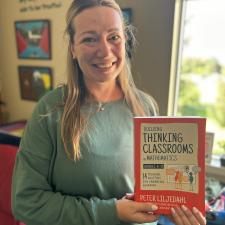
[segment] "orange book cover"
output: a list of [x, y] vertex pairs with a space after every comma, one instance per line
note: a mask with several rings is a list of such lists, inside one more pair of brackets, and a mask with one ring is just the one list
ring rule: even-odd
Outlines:
[[151, 202], [157, 205], [159, 209], [154, 213], [163, 214], [170, 214], [170, 208], [178, 206], [185, 205], [190, 208], [197, 207], [205, 215], [205, 131], [206, 119], [199, 117], [134, 117], [134, 144], [135, 148], [134, 153], [135, 189], [134, 191], [135, 201], [144, 202]]

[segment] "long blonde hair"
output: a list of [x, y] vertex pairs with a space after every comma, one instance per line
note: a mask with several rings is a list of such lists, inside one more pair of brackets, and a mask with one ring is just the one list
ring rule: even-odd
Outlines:
[[[113, 0], [73, 0], [68, 10], [66, 19], [67, 25], [65, 32], [68, 36], [69, 40], [67, 56], [67, 82], [65, 94], [64, 98], [65, 102], [64, 109], [62, 116], [61, 123], [61, 135], [66, 154], [71, 159], [76, 160], [80, 159], [81, 155], [80, 147], [79, 146], [80, 138], [83, 132], [87, 122], [87, 118], [82, 117], [81, 112], [81, 107], [84, 103], [88, 95], [88, 91], [85, 86], [83, 78], [82, 72], [76, 59], [74, 60], [72, 56], [71, 50], [71, 46], [74, 41], [75, 27], [72, 26], [73, 19], [82, 11], [88, 8], [99, 6], [104, 6], [109, 7], [115, 9], [119, 13], [124, 24], [124, 29], [125, 35], [128, 30], [131, 36], [129, 28], [123, 18], [121, 9], [117, 3]], [[125, 64], [120, 74], [118, 75], [117, 80], [118, 84], [119, 84], [124, 95], [125, 100], [130, 107], [133, 114], [135, 115], [142, 116], [146, 115], [146, 113], [140, 99], [139, 99], [135, 85], [132, 77], [129, 57], [128, 57], [126, 53], [126, 59]], [[69, 152], [69, 146], [73, 149]]]

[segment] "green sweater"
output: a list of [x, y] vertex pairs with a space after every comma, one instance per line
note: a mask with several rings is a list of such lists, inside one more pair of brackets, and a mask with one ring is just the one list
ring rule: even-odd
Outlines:
[[[67, 158], [64, 149], [60, 135], [60, 120], [63, 109], [55, 106], [62, 103], [62, 88], [57, 88], [41, 99], [37, 105], [26, 127], [20, 146], [20, 150], [17, 155], [13, 178], [12, 203], [13, 213], [16, 219], [24, 222], [28, 225], [111, 225], [123, 224], [118, 220], [115, 204], [116, 200], [133, 191], [133, 127], [132, 114], [128, 106], [124, 100], [120, 100], [112, 102], [106, 104], [104, 111], [93, 113], [96, 109], [97, 105], [85, 105], [81, 110], [81, 114], [90, 113], [89, 125], [85, 134], [81, 137], [80, 146], [82, 157], [79, 161], [75, 162]], [[148, 105], [149, 115], [153, 109], [147, 103], [147, 97], [141, 92], [142, 99], [146, 99], [146, 106]]]

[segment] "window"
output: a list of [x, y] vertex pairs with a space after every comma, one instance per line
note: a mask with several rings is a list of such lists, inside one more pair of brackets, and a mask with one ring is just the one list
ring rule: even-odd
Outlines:
[[[225, 4], [225, 0], [187, 0], [185, 3], [185, 13], [183, 13], [183, 26], [180, 44], [181, 54], [178, 72], [179, 73], [178, 80], [179, 86], [175, 110], [173, 114], [180, 115], [194, 115], [207, 117], [207, 132], [214, 132], [214, 141], [213, 154], [218, 156], [225, 153], [225, 28], [225, 18], [224, 14]], [[185, 1], [179, 1], [183, 3]]]

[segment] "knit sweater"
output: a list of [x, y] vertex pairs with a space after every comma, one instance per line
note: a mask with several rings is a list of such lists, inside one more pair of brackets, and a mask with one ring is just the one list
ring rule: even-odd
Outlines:
[[[14, 171], [13, 179], [12, 202], [14, 216], [19, 220], [24, 222], [28, 225], [110, 225], [124, 224], [117, 218], [115, 203], [117, 199], [121, 198], [127, 193], [132, 193], [134, 184], [133, 169], [133, 116], [126, 102], [122, 99], [105, 104], [103, 111], [97, 111], [97, 103], [83, 105], [80, 113], [84, 116], [89, 115], [88, 125], [86, 131], [80, 138], [81, 159], [77, 161], [73, 161], [67, 158], [63, 145], [60, 133], [60, 122], [63, 110], [62, 104], [62, 92], [63, 88], [57, 88], [42, 98], [36, 106], [31, 118], [28, 123], [21, 141], [19, 153], [17, 155]], [[151, 105], [146, 104], [148, 107], [150, 115], [152, 110]], [[145, 95], [141, 93], [142, 98], [147, 99]]]

